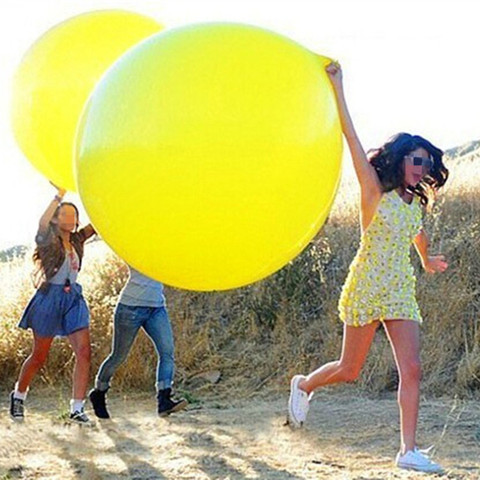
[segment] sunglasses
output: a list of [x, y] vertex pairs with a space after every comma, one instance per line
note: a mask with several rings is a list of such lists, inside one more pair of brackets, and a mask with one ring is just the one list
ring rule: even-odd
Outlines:
[[430, 157], [423, 157], [407, 155], [404, 159], [408, 159], [413, 166], [421, 166], [423, 170], [424, 171], [429, 172], [432, 170], [434, 163], [432, 158]]

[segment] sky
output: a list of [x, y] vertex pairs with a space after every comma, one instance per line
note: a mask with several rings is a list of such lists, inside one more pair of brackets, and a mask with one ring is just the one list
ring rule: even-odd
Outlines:
[[[28, 162], [16, 144], [11, 130], [10, 113], [12, 78], [25, 52], [47, 30], [70, 17], [90, 11], [104, 9], [123, 9], [151, 16], [168, 28], [193, 23], [212, 21], [242, 22], [267, 28], [289, 37], [315, 52], [340, 60], [343, 68], [346, 96], [357, 131], [366, 150], [381, 144], [392, 134], [402, 131], [423, 135], [445, 150], [480, 138], [480, 64], [477, 50], [480, 43], [480, 29], [475, 0], [189, 0], [2, 0], [0, 24], [0, 250], [18, 244], [32, 245], [39, 218], [55, 192], [45, 179]], [[78, 196], [69, 193], [66, 198], [80, 204]], [[348, 167], [350, 159], [346, 154], [345, 163]]]

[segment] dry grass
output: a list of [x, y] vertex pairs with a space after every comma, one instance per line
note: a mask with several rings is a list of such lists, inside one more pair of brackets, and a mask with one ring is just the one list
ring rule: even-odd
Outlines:
[[[313, 243], [293, 262], [271, 277], [248, 287], [225, 293], [198, 293], [167, 289], [168, 304], [175, 330], [177, 361], [177, 381], [181, 388], [194, 390], [199, 394], [214, 387], [191, 379], [198, 373], [216, 369], [222, 371], [222, 380], [215, 387], [216, 394], [229, 393], [244, 397], [251, 396], [261, 389], [284, 390], [292, 372], [307, 371], [338, 356], [343, 328], [337, 317], [337, 303], [341, 287], [360, 239], [356, 209], [358, 194], [354, 180], [346, 174], [328, 222]], [[451, 178], [426, 224], [435, 251], [441, 248], [451, 262], [449, 272], [433, 277], [419, 272], [419, 262], [414, 260], [418, 273], [418, 299], [424, 315], [423, 336], [424, 392], [433, 395], [441, 394], [478, 395], [480, 383], [480, 169], [479, 162], [465, 160], [450, 163]], [[93, 373], [110, 349], [112, 313], [118, 293], [126, 278], [125, 267], [100, 241], [87, 246], [85, 266], [80, 278], [92, 313]], [[12, 385], [21, 363], [29, 353], [32, 335], [15, 327], [33, 290], [29, 280], [30, 260], [26, 259], [0, 264], [0, 383], [6, 386]], [[374, 343], [359, 385], [364, 391], [375, 394], [392, 390], [396, 387], [396, 375], [391, 353], [384, 335], [379, 333]], [[153, 388], [155, 357], [152, 347], [143, 335], [135, 344], [130, 359], [115, 376], [115, 386], [123, 388]], [[73, 360], [71, 350], [64, 341], [57, 341], [52, 350], [48, 364], [35, 383], [49, 385], [70, 378]]]

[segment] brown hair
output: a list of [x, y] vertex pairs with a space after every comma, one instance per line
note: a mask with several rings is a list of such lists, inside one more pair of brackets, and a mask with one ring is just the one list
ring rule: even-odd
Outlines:
[[88, 237], [85, 231], [85, 228], [78, 231], [78, 223], [79, 213], [77, 208], [73, 203], [67, 202], [63, 202], [57, 207], [49, 224], [48, 229], [45, 233], [38, 232], [36, 238], [37, 245], [32, 257], [35, 265], [32, 277], [35, 288], [40, 288], [45, 287], [47, 283], [57, 272], [62, 265], [65, 259], [65, 249], [61, 238], [59, 234], [57, 221], [60, 211], [63, 206], [70, 206], [75, 209], [77, 220], [75, 231], [70, 233], [70, 241], [74, 248], [79, 258], [79, 270], [81, 266], [84, 250], [83, 245]]

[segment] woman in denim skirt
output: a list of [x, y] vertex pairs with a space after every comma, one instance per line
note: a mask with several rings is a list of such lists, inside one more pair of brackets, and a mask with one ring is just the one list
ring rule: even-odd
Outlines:
[[79, 230], [79, 221], [78, 210], [74, 204], [62, 201], [66, 190], [58, 189], [57, 193], [40, 219], [38, 232], [35, 239], [36, 247], [33, 257], [35, 263], [34, 284], [37, 290], [27, 306], [19, 324], [20, 328], [33, 330], [33, 347], [32, 352], [22, 365], [18, 379], [10, 396], [10, 415], [14, 421], [24, 421], [24, 405], [29, 385], [46, 360], [54, 337], [59, 336], [67, 336], [75, 355], [75, 363], [73, 375], [73, 387], [69, 418], [74, 422], [80, 424], [88, 424], [89, 420], [84, 411], [84, 400], [88, 383], [90, 362], [89, 311], [83, 296], [81, 286], [76, 282], [78, 273], [81, 268], [85, 241], [96, 233], [90, 224]]

